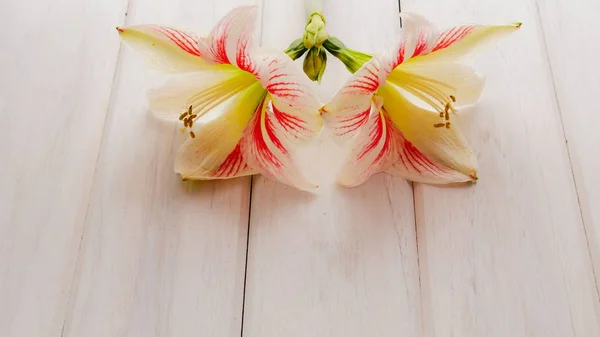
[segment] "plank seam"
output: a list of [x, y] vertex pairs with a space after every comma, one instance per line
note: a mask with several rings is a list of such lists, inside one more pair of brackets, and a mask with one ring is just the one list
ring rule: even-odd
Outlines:
[[243, 336], [244, 328], [244, 324], [246, 296], [247, 277], [248, 265], [249, 247], [250, 227], [252, 207], [252, 197], [253, 177], [250, 177], [250, 191], [248, 209], [248, 217], [246, 235], [246, 246], [245, 263], [243, 283], [242, 305], [241, 316], [240, 336]]
[[[252, 175], [250, 178], [249, 200], [248, 209], [248, 218], [246, 234], [246, 252], [245, 261], [244, 276], [242, 298], [241, 324], [240, 327], [240, 337], [243, 337], [244, 333], [245, 312], [246, 306], [246, 300], [247, 278], [248, 270], [249, 252], [250, 234], [251, 224], [252, 202], [254, 181], [254, 177]], [[265, 7], [264, 0], [258, 0], [260, 3], [260, 26], [259, 39], [262, 45], [263, 32], [264, 22], [264, 9]]]

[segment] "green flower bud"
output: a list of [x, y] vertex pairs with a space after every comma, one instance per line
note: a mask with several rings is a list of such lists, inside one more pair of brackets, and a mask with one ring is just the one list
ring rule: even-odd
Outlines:
[[290, 46], [285, 51], [286, 54], [293, 60], [295, 60], [301, 57], [308, 50], [305, 46], [303, 42], [303, 38], [298, 38], [290, 44]]
[[305, 32], [303, 37], [303, 41], [305, 48], [309, 49], [315, 46], [319, 47], [328, 39], [329, 35], [325, 28], [325, 19], [320, 13], [316, 12], [311, 15], [305, 28]]
[[320, 83], [326, 68], [327, 58], [326, 50], [322, 47], [312, 47], [308, 52], [304, 61], [303, 65], [303, 69], [305, 73], [312, 81], [316, 81]]
[[367, 62], [372, 58], [372, 56], [364, 53], [347, 48], [340, 40], [332, 36], [323, 43], [323, 47], [328, 51], [335, 57], [339, 59], [351, 73], [355, 73], [359, 69]]

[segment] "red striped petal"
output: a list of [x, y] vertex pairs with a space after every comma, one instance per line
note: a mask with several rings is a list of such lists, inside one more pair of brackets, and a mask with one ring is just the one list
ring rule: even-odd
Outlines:
[[163, 35], [178, 46], [179, 48], [188, 53], [195, 56], [200, 56], [200, 52], [198, 46], [199, 38], [193, 34], [189, 33], [166, 26], [152, 25], [152, 29], [159, 34]]
[[398, 133], [382, 108], [382, 99], [376, 98], [371, 105], [368, 119], [364, 127], [357, 135], [353, 144], [352, 151], [338, 178], [338, 182], [342, 185], [348, 187], [352, 187], [357, 186], [365, 182], [368, 178], [374, 174], [388, 169], [392, 164], [394, 160], [393, 155], [395, 152], [396, 134]]
[[199, 49], [198, 44], [201, 39], [195, 34], [167, 26], [155, 25], [135, 25], [117, 28], [123, 41], [134, 50], [142, 52], [153, 64], [164, 70], [172, 72], [193, 72], [206, 69], [207, 63], [202, 57], [203, 55]]
[[220, 64], [230, 64], [256, 75], [256, 64], [250, 56], [252, 51], [253, 46], [252, 41], [258, 15], [258, 8], [255, 6], [241, 6], [232, 10], [221, 19], [213, 29], [205, 41], [200, 41], [199, 48], [202, 54], [205, 54], [212, 62]]
[[471, 33], [476, 26], [471, 25], [463, 26], [453, 27], [442, 32], [438, 37], [432, 50], [432, 53], [442, 49], [446, 48], [459, 41], [463, 39]]
[[381, 82], [382, 82], [379, 59], [374, 57], [355, 73], [352, 77], [338, 92], [330, 102], [321, 109], [323, 118], [327, 124], [332, 130], [334, 135], [341, 139], [347, 139], [353, 137], [368, 120], [371, 112], [371, 103], [374, 92], [378, 89]]
[[303, 141], [312, 139], [318, 134], [322, 126], [322, 122], [318, 110], [321, 105], [317, 95], [315, 85], [300, 71], [289, 57], [283, 53], [271, 53], [262, 58], [258, 65], [259, 80], [269, 93], [272, 105], [273, 117], [282, 128], [282, 133], [287, 139]]
[[260, 173], [269, 178], [289, 185], [300, 190], [314, 190], [316, 186], [306, 181], [299, 171], [292, 155], [293, 149], [293, 145], [286, 136], [290, 127], [296, 123], [302, 125], [301, 122], [278, 110], [273, 105], [272, 101], [267, 97], [257, 108], [246, 130], [243, 138], [241, 150], [249, 165], [257, 169]]

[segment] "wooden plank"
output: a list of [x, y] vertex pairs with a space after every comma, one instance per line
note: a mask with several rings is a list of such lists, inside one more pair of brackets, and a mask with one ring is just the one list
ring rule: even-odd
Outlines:
[[51, 1], [4, 1], [0, 13], [0, 117], [0, 240], [0, 336], [60, 336], [64, 319], [88, 202], [119, 49], [119, 39], [114, 33], [114, 26], [124, 23], [127, 0], [90, 1], [55, 0]]
[[600, 76], [595, 72], [590, 72], [598, 61], [596, 55], [600, 54], [600, 45], [594, 42], [600, 40], [599, 18], [600, 2], [591, 0], [575, 0], [567, 3], [543, 1], [538, 2], [539, 12], [559, 106], [568, 143], [572, 167], [575, 178], [587, 236], [595, 268], [597, 286], [600, 292], [600, 286], [597, 279], [600, 274], [600, 201], [600, 160], [597, 146], [600, 142], [600, 133], [596, 131], [600, 122], [600, 116], [595, 105], [589, 103], [600, 91]]
[[[254, 178], [251, 208], [251, 218], [243, 337], [316, 336], [417, 336], [420, 329], [420, 298], [411, 186], [404, 181], [383, 176], [373, 177], [367, 184], [355, 189], [346, 189], [335, 186], [333, 182], [343, 154], [324, 134], [314, 145], [301, 151], [304, 171], [320, 185], [318, 196], [312, 196], [273, 182], [262, 177]], [[372, 51], [386, 47], [394, 31], [399, 30], [397, 1], [391, 0], [371, 2], [333, 0], [324, 2], [329, 31], [354, 48]], [[303, 1], [264, 0], [263, 45], [281, 50], [303, 33], [306, 18], [303, 14]], [[330, 57], [320, 92], [324, 101], [329, 100], [350, 74]], [[380, 25], [356, 24], [375, 17]]]
[[[116, 95], [109, 115], [87, 220], [70, 315], [65, 327], [65, 336], [73, 337], [114, 336], [234, 336], [240, 334], [249, 204], [250, 178], [214, 182], [183, 182], [173, 171], [174, 156], [183, 138], [178, 132], [179, 125], [161, 122], [149, 115], [145, 96], [150, 76], [139, 56], [124, 47], [115, 85]], [[129, 13], [128, 24], [159, 23], [207, 31], [232, 8], [252, 1], [227, 0], [218, 2], [185, 0], [181, 2], [136, 0], [134, 10]]]
[[534, 1], [510, 0], [491, 0], [484, 3], [472, 0], [442, 1], [402, 0], [402, 10], [421, 12], [441, 25], [469, 22], [497, 23], [524, 21], [522, 29], [477, 57], [475, 67], [487, 76], [487, 82], [482, 99], [473, 113], [462, 121], [480, 160], [479, 181], [475, 186], [459, 188], [442, 188], [420, 185], [415, 189], [417, 229], [423, 300], [423, 324], [426, 336], [600, 336], [598, 303], [591, 266], [557, 106]]

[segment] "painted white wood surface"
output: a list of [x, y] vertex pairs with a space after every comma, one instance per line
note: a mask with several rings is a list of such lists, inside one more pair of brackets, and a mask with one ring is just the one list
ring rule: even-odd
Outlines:
[[482, 100], [473, 113], [467, 115], [467, 131], [480, 160], [479, 182], [472, 187], [443, 189], [418, 184], [415, 191], [417, 230], [423, 301], [423, 324], [426, 336], [497, 337], [514, 336], [600, 336], [598, 300], [563, 133], [535, 2], [518, 0], [491, 0], [484, 2], [472, 0], [402, 0], [402, 10], [419, 11], [441, 24], [449, 24], [474, 21], [488, 23], [524, 21], [522, 29], [478, 56], [474, 65], [488, 77]]
[[[313, 146], [301, 151], [307, 173], [321, 184], [319, 195], [313, 197], [259, 177], [254, 177], [243, 336], [458, 336], [600, 336], [600, 312], [585, 232], [598, 269], [600, 261], [599, 164], [594, 146], [600, 139], [593, 129], [600, 121], [590, 100], [600, 87], [594, 63], [597, 52], [599, 4], [590, 0], [565, 2], [525, 0], [402, 0], [403, 10], [417, 10], [440, 23], [524, 21], [523, 29], [478, 56], [474, 65], [489, 78], [481, 103], [462, 121], [480, 160], [479, 183], [462, 189], [416, 185], [416, 234], [412, 189], [406, 182], [380, 174], [358, 189], [342, 189], [331, 183], [343, 154], [324, 134]], [[238, 336], [241, 329], [250, 184], [250, 178], [219, 182], [182, 183], [172, 171], [172, 161], [180, 139], [175, 127], [149, 118], [144, 94], [150, 77], [137, 56], [125, 47], [119, 54], [119, 40], [113, 26], [127, 23], [164, 23], [208, 30], [230, 8], [253, 0], [190, 1], [132, 0], [128, 10], [127, 0], [87, 1], [62, 0], [31, 2], [8, 0], [0, 12], [0, 117], [0, 303], [0, 336], [178, 336]], [[324, 0], [329, 31], [354, 48], [372, 52], [385, 47], [397, 29], [397, 0], [358, 1]], [[263, 0], [262, 44], [281, 49], [301, 34], [305, 19], [302, 0]], [[331, 60], [320, 91], [325, 102], [349, 76], [339, 63]], [[571, 157], [572, 173], [561, 122], [561, 112]], [[576, 191], [582, 205], [582, 221]]]
[[0, 337], [60, 336], [76, 263], [86, 209], [90, 194], [117, 58], [119, 39], [113, 28], [125, 20], [126, 1], [122, 0], [55, 0], [51, 1], [2, 1], [0, 16], [0, 121]]
[[[109, 113], [88, 213], [71, 302], [64, 333], [64, 337], [151, 336], [236, 336], [240, 334], [245, 265], [250, 187], [250, 178], [212, 182], [183, 182], [173, 171], [174, 155], [184, 136], [178, 133], [179, 125], [158, 121], [148, 113], [145, 95], [151, 78], [140, 56], [124, 46], [115, 79], [114, 98]], [[231, 0], [215, 2], [183, 0], [171, 1], [135, 0], [128, 16], [127, 24], [157, 23], [194, 28], [206, 33], [229, 10], [248, 1]]]
[[[600, 133], [597, 126], [600, 125], [600, 114], [594, 100], [600, 92], [600, 72], [597, 65], [600, 52], [600, 29], [599, 25], [600, 9], [600, 2], [593, 0], [573, 0], [568, 2], [554, 1], [538, 1], [538, 8], [540, 16], [559, 106], [569, 147], [573, 172], [575, 176], [582, 213], [588, 239], [588, 243], [594, 263], [596, 277], [600, 276], [600, 150]], [[596, 285], [600, 292], [600, 285]]]
[[[298, 155], [304, 160], [305, 172], [320, 184], [318, 196], [311, 196], [259, 177], [254, 179], [252, 199], [243, 337], [366, 336], [417, 336], [420, 329], [420, 298], [411, 187], [405, 181], [378, 176], [357, 189], [345, 189], [335, 186], [332, 181], [342, 158], [340, 151], [324, 134], [315, 144]], [[330, 33], [337, 36], [351, 47], [371, 52], [385, 47], [399, 27], [397, 2], [391, 1], [357, 1], [327, 0], [324, 8]], [[283, 49], [302, 33], [306, 18], [303, 14], [303, 1], [264, 0], [263, 45]], [[323, 101], [328, 100], [350, 74], [331, 56], [320, 91]], [[367, 25], [368, 18], [377, 18]]]

